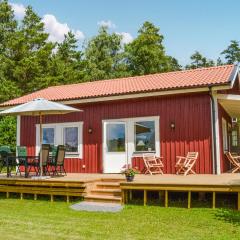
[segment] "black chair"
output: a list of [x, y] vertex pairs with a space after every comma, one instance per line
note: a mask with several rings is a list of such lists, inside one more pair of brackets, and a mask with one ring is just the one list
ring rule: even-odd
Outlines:
[[66, 172], [64, 167], [65, 153], [65, 146], [63, 145], [58, 145], [56, 154], [55, 159], [53, 156], [51, 163], [50, 161], [49, 165], [52, 169], [53, 174], [57, 174], [57, 176], [60, 172], [60, 174], [64, 173], [66, 176]]

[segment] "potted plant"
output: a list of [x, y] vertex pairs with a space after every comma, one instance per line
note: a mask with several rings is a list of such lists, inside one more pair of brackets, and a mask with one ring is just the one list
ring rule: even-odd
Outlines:
[[136, 168], [128, 167], [122, 171], [123, 175], [124, 173], [127, 181], [128, 182], [132, 182], [134, 179], [135, 174], [137, 174], [139, 172]]

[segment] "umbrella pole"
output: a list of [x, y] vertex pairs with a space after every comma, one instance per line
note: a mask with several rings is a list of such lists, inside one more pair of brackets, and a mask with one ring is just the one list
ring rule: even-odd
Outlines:
[[40, 142], [39, 140], [40, 144], [40, 176], [42, 176], [42, 115], [41, 112], [39, 116], [40, 126]]

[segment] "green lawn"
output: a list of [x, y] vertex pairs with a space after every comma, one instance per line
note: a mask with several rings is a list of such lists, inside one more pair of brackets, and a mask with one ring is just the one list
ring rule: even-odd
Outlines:
[[170, 208], [166, 209], [158, 206], [135, 206], [127, 205], [121, 213], [100, 213], [78, 212], [71, 210], [66, 202], [51, 202], [42, 200], [36, 201], [30, 200], [8, 199], [0, 199], [0, 239], [42, 239], [46, 240], [57, 239], [59, 240], [64, 239], [112, 239], [116, 240], [135, 239], [228, 239], [240, 239], [240, 213], [236, 211], [218, 209], [214, 210], [205, 208], [194, 208], [189, 210], [184, 208]]

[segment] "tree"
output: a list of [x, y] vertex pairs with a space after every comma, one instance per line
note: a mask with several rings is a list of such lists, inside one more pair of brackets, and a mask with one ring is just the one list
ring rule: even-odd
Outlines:
[[210, 67], [215, 65], [213, 60], [208, 59], [200, 54], [197, 50], [190, 58], [193, 61], [188, 65], [186, 65], [186, 69], [193, 69], [205, 67]]
[[17, 22], [14, 18], [14, 14], [12, 9], [11, 8], [11, 7], [6, 0], [2, 1], [0, 1], [0, 54], [2, 54], [4, 53], [6, 49], [6, 45], [8, 41], [11, 41], [11, 38], [12, 36], [15, 32], [17, 28]]
[[121, 52], [122, 48], [121, 45], [121, 41], [122, 37], [115, 33], [110, 34], [107, 27], [100, 27], [99, 31], [97, 36], [93, 37], [87, 44], [85, 51], [85, 57], [86, 65], [85, 69], [86, 75], [85, 75], [87, 80], [92, 80], [107, 79], [115, 77], [120, 68], [122, 72], [124, 68], [123, 66], [124, 62], [122, 58], [123, 56]]
[[51, 67], [50, 74], [52, 81], [51, 81], [53, 85], [61, 84], [65, 84], [76, 83], [82, 81], [83, 81], [84, 75], [84, 62], [82, 59], [83, 54], [78, 49], [77, 40], [72, 32], [68, 32], [70, 33], [66, 34], [62, 43], [58, 43], [57, 46], [56, 50], [56, 54], [53, 55]]
[[[174, 59], [165, 55], [165, 50], [163, 44], [163, 35], [160, 34], [159, 29], [151, 23], [147, 21], [148, 22], [144, 22], [143, 26], [139, 29], [137, 38], [136, 38], [130, 43], [125, 46], [125, 50], [126, 52], [129, 69], [134, 75], [141, 75], [153, 73], [169, 71], [174, 69], [178, 63], [176, 65], [176, 59]], [[174, 63], [175, 67], [172, 64]]]
[[234, 40], [232, 40], [230, 44], [221, 54], [224, 55], [225, 59], [227, 60], [227, 64], [236, 64], [240, 62], [240, 49], [239, 42]]

